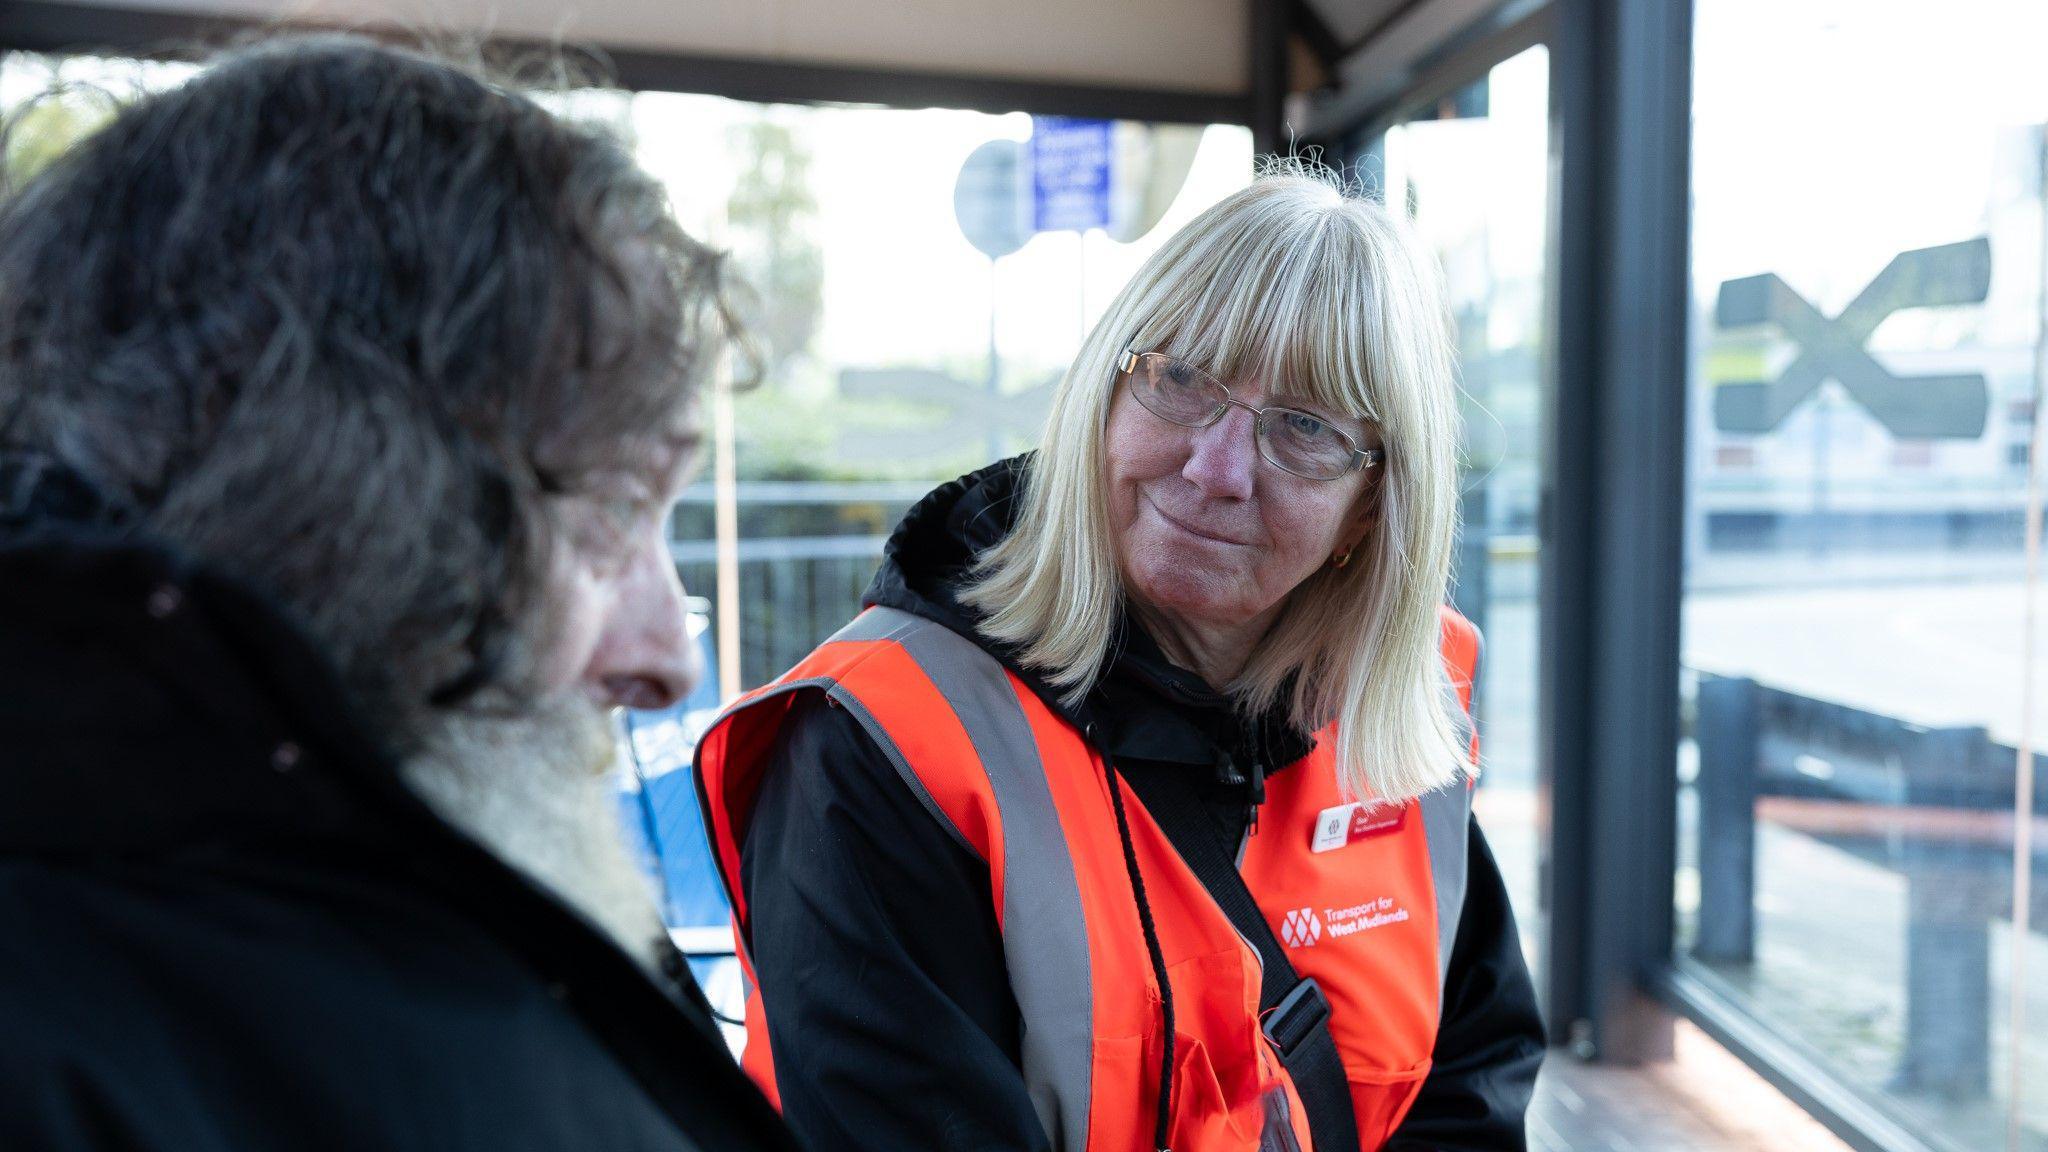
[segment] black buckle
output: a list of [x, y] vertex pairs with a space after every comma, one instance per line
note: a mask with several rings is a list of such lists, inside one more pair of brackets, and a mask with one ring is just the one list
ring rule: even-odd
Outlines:
[[1330, 1014], [1330, 1005], [1313, 978], [1303, 977], [1264, 1018], [1261, 1026], [1264, 1034], [1284, 1059], [1291, 1057], [1305, 1041], [1326, 1027]]

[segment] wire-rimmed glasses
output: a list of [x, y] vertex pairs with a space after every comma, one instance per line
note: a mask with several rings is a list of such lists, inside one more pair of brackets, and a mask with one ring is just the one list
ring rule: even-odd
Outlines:
[[1133, 398], [1150, 413], [1167, 422], [1187, 428], [1205, 428], [1215, 423], [1234, 405], [1254, 415], [1256, 441], [1260, 456], [1285, 472], [1311, 480], [1330, 481], [1384, 461], [1384, 450], [1360, 448], [1352, 437], [1325, 417], [1285, 406], [1257, 407], [1235, 399], [1220, 380], [1200, 368], [1157, 352], [1138, 353], [1126, 349], [1117, 366], [1128, 381]]

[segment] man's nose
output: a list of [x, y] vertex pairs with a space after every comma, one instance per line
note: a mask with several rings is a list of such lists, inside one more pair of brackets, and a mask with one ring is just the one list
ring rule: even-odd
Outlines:
[[1232, 403], [1216, 422], [1204, 428], [1192, 430], [1190, 455], [1182, 475], [1206, 495], [1221, 499], [1242, 500], [1250, 498], [1254, 488], [1258, 458], [1255, 440], [1255, 415], [1245, 408]]
[[687, 698], [704, 674], [702, 656], [689, 635], [685, 593], [664, 546], [639, 561], [620, 596], [591, 670], [594, 686], [610, 705], [645, 710], [660, 710]]

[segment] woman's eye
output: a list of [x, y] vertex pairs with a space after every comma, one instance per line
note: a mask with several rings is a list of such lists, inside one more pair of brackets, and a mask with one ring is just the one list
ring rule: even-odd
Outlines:
[[1285, 416], [1288, 430], [1295, 435], [1306, 438], [1314, 437], [1324, 434], [1330, 426], [1322, 420], [1304, 413], [1288, 412]]

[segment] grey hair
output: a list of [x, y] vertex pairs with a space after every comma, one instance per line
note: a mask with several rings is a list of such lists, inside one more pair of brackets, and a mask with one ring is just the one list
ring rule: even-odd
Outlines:
[[1362, 543], [1359, 561], [1315, 573], [1289, 593], [1283, 610], [1230, 690], [1248, 711], [1284, 704], [1297, 724], [1311, 732], [1334, 722], [1337, 771], [1351, 795], [1392, 802], [1419, 795], [1474, 769], [1466, 728], [1441, 661], [1441, 618], [1456, 527], [1458, 415], [1450, 322], [1434, 258], [1396, 219], [1319, 168], [1293, 159], [1270, 165], [1257, 181], [1201, 213], [1143, 264], [1089, 335], [1057, 392], [1013, 533], [978, 557], [964, 600], [987, 613], [979, 627], [1075, 700], [1086, 693], [1106, 665], [1125, 595], [1104, 485], [1104, 432], [1121, 352], [1159, 350], [1200, 363], [1227, 378], [1255, 375], [1287, 380], [1311, 399], [1378, 424], [1389, 455], [1376, 489], [1378, 524]]
[[385, 718], [400, 749], [437, 710], [518, 699], [546, 620], [539, 594], [554, 555], [549, 494], [572, 490], [621, 458], [622, 446], [686, 422], [707, 369], [732, 334], [722, 257], [679, 229], [661, 188], [610, 135], [563, 119], [476, 68], [359, 37], [290, 37], [232, 51], [182, 85], [135, 102], [0, 203], [0, 449], [53, 456], [131, 512], [132, 527], [267, 590], [328, 648], [360, 702]]

